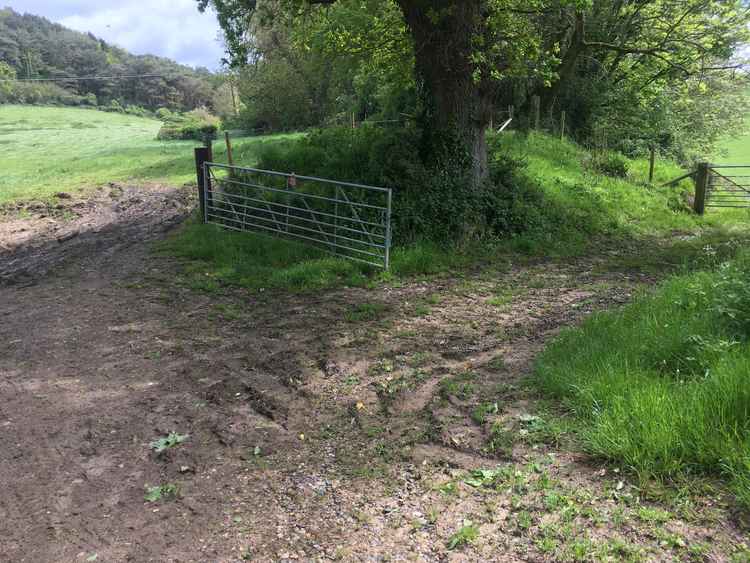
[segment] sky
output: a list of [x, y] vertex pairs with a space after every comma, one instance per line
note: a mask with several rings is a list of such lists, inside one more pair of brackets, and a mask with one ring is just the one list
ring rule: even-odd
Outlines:
[[108, 42], [122, 47], [135, 54], [151, 54], [167, 57], [180, 63], [192, 66], [203, 66], [213, 70], [217, 70], [224, 52], [219, 39], [220, 29], [214, 13], [207, 12], [202, 14], [198, 11], [196, 0], [0, 0], [0, 6], [8, 6], [18, 12], [39, 15], [70, 28], [84, 32], [90, 32]]

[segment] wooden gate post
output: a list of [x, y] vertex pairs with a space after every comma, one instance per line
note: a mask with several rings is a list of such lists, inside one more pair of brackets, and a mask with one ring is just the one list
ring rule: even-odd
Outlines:
[[564, 140], [565, 135], [566, 119], [566, 113], [564, 110], [561, 112], [560, 127], [560, 140]]
[[207, 222], [206, 196], [210, 190], [210, 180], [206, 175], [204, 164], [211, 161], [211, 149], [208, 147], [197, 147], [194, 149], [196, 168], [196, 175], [198, 187], [199, 204], [201, 219], [203, 223]]
[[651, 145], [650, 148], [649, 172], [648, 181], [649, 183], [653, 183], [654, 174], [655, 160], [655, 156], [656, 150], [654, 145]]
[[709, 163], [703, 162], [698, 164], [698, 165], [695, 177], [695, 189], [694, 210], [698, 215], [703, 215], [705, 211], [707, 193], [710, 171], [710, 167]]
[[540, 117], [541, 103], [540, 96], [534, 95], [532, 99], [532, 106], [534, 114], [534, 129], [538, 131], [540, 128]]
[[229, 131], [225, 131], [225, 141], [227, 153], [227, 161], [230, 166], [234, 166], [233, 156], [233, 152], [230, 137]]

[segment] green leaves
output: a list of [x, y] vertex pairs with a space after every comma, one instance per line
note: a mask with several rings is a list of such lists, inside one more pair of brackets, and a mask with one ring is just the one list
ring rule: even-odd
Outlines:
[[168, 436], [160, 438], [150, 443], [150, 447], [158, 454], [159, 454], [180, 444], [187, 440], [189, 436], [187, 435], [181, 435], [175, 432], [171, 432]]
[[477, 488], [493, 486], [500, 482], [504, 482], [508, 479], [511, 472], [508, 468], [495, 468], [497, 469], [485, 470], [474, 470], [463, 481], [468, 485]]
[[178, 486], [174, 484], [164, 484], [166, 485], [153, 486], [155, 487], [146, 486], [146, 493], [144, 496], [144, 500], [148, 502], [156, 502], [163, 499], [176, 497], [178, 493]]
[[450, 537], [447, 546], [449, 550], [453, 550], [471, 543], [474, 543], [479, 536], [479, 528], [470, 520], [467, 519], [463, 521], [463, 526]]

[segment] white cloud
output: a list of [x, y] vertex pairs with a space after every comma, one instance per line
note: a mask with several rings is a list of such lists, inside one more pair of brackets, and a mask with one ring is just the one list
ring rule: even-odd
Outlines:
[[213, 70], [217, 68], [223, 55], [223, 48], [219, 40], [220, 30], [215, 17], [212, 13], [199, 14], [196, 0], [76, 0], [61, 2], [54, 0], [29, 0], [11, 1], [5, 0], [5, 4], [19, 11], [37, 14], [79, 31], [90, 32], [106, 41], [120, 46], [135, 54], [152, 54], [167, 57], [192, 66], [205, 66]]

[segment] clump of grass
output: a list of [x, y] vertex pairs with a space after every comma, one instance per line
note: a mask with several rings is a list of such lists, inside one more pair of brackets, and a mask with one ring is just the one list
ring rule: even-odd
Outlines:
[[511, 457], [514, 442], [514, 437], [512, 433], [504, 428], [500, 421], [496, 421], [492, 426], [484, 449], [487, 453], [499, 456]]
[[464, 482], [468, 485], [475, 488], [486, 488], [499, 489], [512, 480], [513, 469], [509, 467], [499, 467], [495, 469], [483, 470], [482, 469], [471, 471], [469, 475], [464, 478]]
[[158, 454], [160, 454], [167, 450], [172, 448], [184, 442], [188, 439], [189, 435], [181, 435], [175, 432], [172, 432], [165, 437], [160, 438], [150, 443], [150, 447]]
[[694, 473], [722, 474], [731, 483], [740, 503], [750, 507], [750, 355], [750, 253], [745, 253], [713, 270], [678, 276], [665, 283], [653, 295], [643, 295], [633, 304], [619, 311], [594, 315], [581, 328], [567, 331], [543, 353], [536, 368], [535, 382], [543, 391], [564, 401], [582, 422], [581, 434], [588, 449], [595, 454], [622, 462], [643, 476], [682, 476]]
[[441, 248], [431, 243], [419, 243], [406, 247], [393, 249], [391, 270], [387, 273], [370, 266], [336, 257], [311, 246], [258, 233], [246, 233], [224, 230], [215, 225], [205, 225], [194, 219], [159, 246], [161, 250], [185, 260], [185, 282], [190, 288], [206, 291], [218, 291], [222, 285], [247, 288], [252, 290], [281, 289], [304, 292], [343, 286], [365, 287], [379, 280], [388, 281], [401, 276], [431, 275], [466, 266], [473, 260], [465, 254]]
[[447, 544], [448, 550], [453, 550], [475, 542], [479, 536], [479, 528], [474, 523], [469, 520], [464, 520], [463, 526], [450, 537]]
[[166, 499], [176, 497], [179, 491], [178, 486], [174, 484], [165, 484], [153, 487], [146, 485], [146, 493], [143, 498], [148, 502], [155, 502]]
[[303, 291], [342, 285], [361, 286], [367, 281], [366, 266], [336, 258], [309, 246], [260, 234], [242, 233], [223, 230], [214, 225], [204, 225], [196, 221], [188, 224], [175, 235], [160, 245], [163, 250], [190, 261], [186, 264], [185, 272], [189, 282], [205, 281], [256, 290], [280, 288]]
[[473, 410], [471, 416], [472, 420], [478, 425], [482, 425], [486, 422], [488, 415], [497, 414], [499, 409], [497, 402], [487, 402], [477, 405]]
[[362, 303], [355, 306], [346, 313], [346, 319], [350, 322], [361, 322], [374, 321], [379, 319], [384, 315], [387, 310], [387, 306], [382, 303]]
[[474, 382], [477, 377], [476, 372], [467, 371], [442, 380], [439, 385], [440, 393], [445, 400], [451, 397], [455, 397], [461, 400], [466, 400], [472, 396], [475, 390]]

